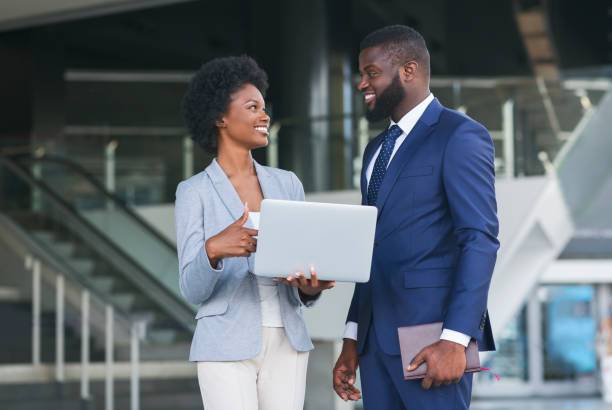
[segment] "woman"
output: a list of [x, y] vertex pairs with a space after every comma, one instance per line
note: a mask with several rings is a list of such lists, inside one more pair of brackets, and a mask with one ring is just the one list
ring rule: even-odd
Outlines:
[[198, 377], [205, 410], [301, 410], [303, 406], [308, 353], [312, 348], [300, 307], [312, 305], [322, 291], [333, 286], [334, 282], [318, 281], [315, 273], [309, 281], [301, 273], [282, 279], [259, 278], [252, 274], [257, 241], [258, 212], [263, 198], [304, 200], [303, 185], [293, 173], [259, 165], [251, 156], [252, 149], [266, 146], [270, 119], [265, 112], [264, 96], [268, 86], [266, 73], [251, 58], [245, 56], [215, 59], [203, 65], [193, 78], [183, 101], [183, 116], [194, 140], [206, 150], [218, 155], [204, 171], [180, 183], [177, 188], [175, 216], [180, 273], [180, 289], [187, 301], [200, 306], [196, 315], [197, 323], [189, 359], [197, 362]]

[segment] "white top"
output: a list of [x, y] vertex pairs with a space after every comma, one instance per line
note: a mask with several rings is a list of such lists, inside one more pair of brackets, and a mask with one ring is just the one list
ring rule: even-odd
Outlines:
[[[278, 290], [278, 283], [270, 278], [256, 276], [259, 293], [262, 317], [262, 326], [267, 327], [284, 327], [282, 321], [280, 307], [280, 302]], [[260, 212], [249, 212], [249, 218], [247, 223], [255, 229], [259, 229], [259, 224]]]
[[[401, 118], [397, 124], [402, 130], [402, 134], [396, 139], [394, 147], [387, 166], [388, 167], [397, 151], [416, 124], [426, 109], [433, 100], [434, 96], [431, 92], [426, 98]], [[471, 337], [462, 333], [444, 328], [440, 338], [461, 344], [466, 347], [469, 343]], [[343, 337], [357, 340], [358, 328], [358, 323], [349, 321], [346, 324], [344, 335]], [[366, 169], [366, 186], [368, 185], [372, 174], [374, 165], [382, 147], [381, 143], [370, 161]], [[396, 124], [393, 120], [390, 121], [389, 128]]]

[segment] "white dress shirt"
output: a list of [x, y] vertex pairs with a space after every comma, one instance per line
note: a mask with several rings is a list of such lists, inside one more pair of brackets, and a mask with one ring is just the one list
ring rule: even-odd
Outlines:
[[[406, 114], [398, 121], [397, 125], [401, 128], [402, 134], [396, 139], [394, 147], [387, 166], [388, 167], [397, 151], [431, 102], [435, 99], [431, 92], [426, 98]], [[457, 343], [461, 344], [466, 347], [470, 341], [471, 337], [462, 333], [448, 329], [443, 329], [440, 339], [448, 340]], [[349, 321], [346, 324], [344, 335], [343, 337], [357, 340], [358, 328], [358, 323]], [[368, 186], [373, 171], [374, 165], [382, 147], [382, 143], [377, 149], [369, 163], [366, 169], [366, 186]], [[391, 120], [389, 127], [396, 125], [395, 121]]]
[[[283, 327], [280, 308], [280, 302], [277, 282], [271, 278], [256, 276], [260, 300], [262, 319], [262, 326], [267, 327]], [[247, 223], [254, 229], [258, 229], [259, 227], [260, 212], [249, 212], [249, 216]]]

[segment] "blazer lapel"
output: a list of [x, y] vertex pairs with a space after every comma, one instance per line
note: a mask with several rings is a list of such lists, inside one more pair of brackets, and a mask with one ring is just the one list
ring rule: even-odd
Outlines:
[[434, 98], [421, 117], [417, 122], [400, 147], [392, 159], [386, 172], [379, 191], [376, 204], [378, 211], [379, 219], [381, 214], [386, 200], [401, 171], [425, 139], [433, 130], [433, 126], [438, 121], [442, 108], [438, 100]]
[[253, 160], [260, 185], [263, 195], [264, 199], [287, 199], [282, 193], [279, 188], [279, 185], [273, 176], [262, 166], [254, 160]]
[[[214, 184], [215, 189], [228, 211], [235, 221], [243, 215], [244, 209], [244, 205], [234, 187], [229, 179], [218, 163], [215, 157], [205, 171], [210, 177]], [[264, 198], [273, 199], [287, 199], [279, 189], [279, 187], [272, 175], [262, 166], [254, 160], [253, 160], [259, 182]]]
[[214, 187], [221, 200], [234, 220], [240, 219], [244, 212], [244, 206], [238, 194], [225, 173], [214, 158], [209, 166], [205, 170], [214, 184]]

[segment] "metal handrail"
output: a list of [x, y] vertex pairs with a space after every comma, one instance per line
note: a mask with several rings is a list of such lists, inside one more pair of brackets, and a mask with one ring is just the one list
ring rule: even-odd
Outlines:
[[102, 248], [110, 254], [108, 261], [120, 271], [126, 273], [126, 269], [133, 268], [124, 276], [143, 292], [157, 300], [161, 299], [165, 301], [158, 305], [169, 314], [187, 330], [193, 330], [193, 322], [192, 318], [193, 308], [188, 302], [166, 289], [164, 285], [130, 256], [112, 242], [88, 221], [83, 218], [62, 198], [43, 183], [33, 177], [19, 165], [9, 158], [0, 156], [0, 164], [4, 165], [28, 184], [38, 189], [67, 217], [76, 222], [79, 228], [85, 233], [84, 237], [90, 237], [95, 238], [98, 248]]
[[34, 156], [30, 153], [25, 154], [13, 155], [9, 157], [12, 161], [19, 162], [23, 161], [40, 163], [41, 162], [48, 162], [60, 164], [69, 168], [87, 180], [92, 185], [93, 185], [102, 196], [110, 201], [123, 212], [127, 214], [144, 229], [173, 252], [177, 251], [175, 245], [148, 223], [141, 217], [127, 206], [123, 200], [107, 190], [92, 174], [80, 165], [64, 157], [46, 154], [41, 157]]
[[[57, 259], [45, 248], [32, 239], [23, 229], [13, 222], [11, 218], [0, 212], [0, 227], [10, 230], [12, 240], [17, 239], [46, 265], [56, 272], [62, 272], [68, 279], [89, 290], [101, 303], [112, 305], [120, 313], [118, 317], [120, 322], [127, 327], [131, 321], [127, 313], [122, 311], [119, 306], [115, 306], [113, 300], [97, 290], [91, 281], [87, 278], [80, 275], [69, 265]], [[2, 231], [0, 229], [0, 236]]]
[[115, 337], [114, 326], [117, 321], [130, 331], [130, 410], [140, 409], [140, 343], [144, 334], [144, 322], [140, 320], [133, 320], [123, 313], [115, 314], [115, 308], [109, 299], [82, 280], [70, 267], [59, 262], [33, 240], [9, 218], [0, 213], [0, 238], [10, 246], [15, 243], [15, 237], [24, 249], [17, 249], [13, 246], [12, 251], [25, 258], [25, 268], [32, 271], [32, 365], [34, 369], [41, 366], [41, 317], [42, 263], [47, 266], [55, 276], [54, 287], [56, 295], [56, 323], [55, 342], [56, 346], [55, 367], [55, 380], [60, 383], [65, 382], [65, 350], [64, 335], [66, 278], [81, 290], [81, 302], [79, 307], [81, 315], [81, 360], [80, 397], [84, 400], [90, 400], [90, 364], [89, 341], [90, 315], [90, 293], [96, 302], [105, 308], [105, 397], [104, 402], [106, 410], [113, 410], [115, 406], [114, 387], [114, 349]]

